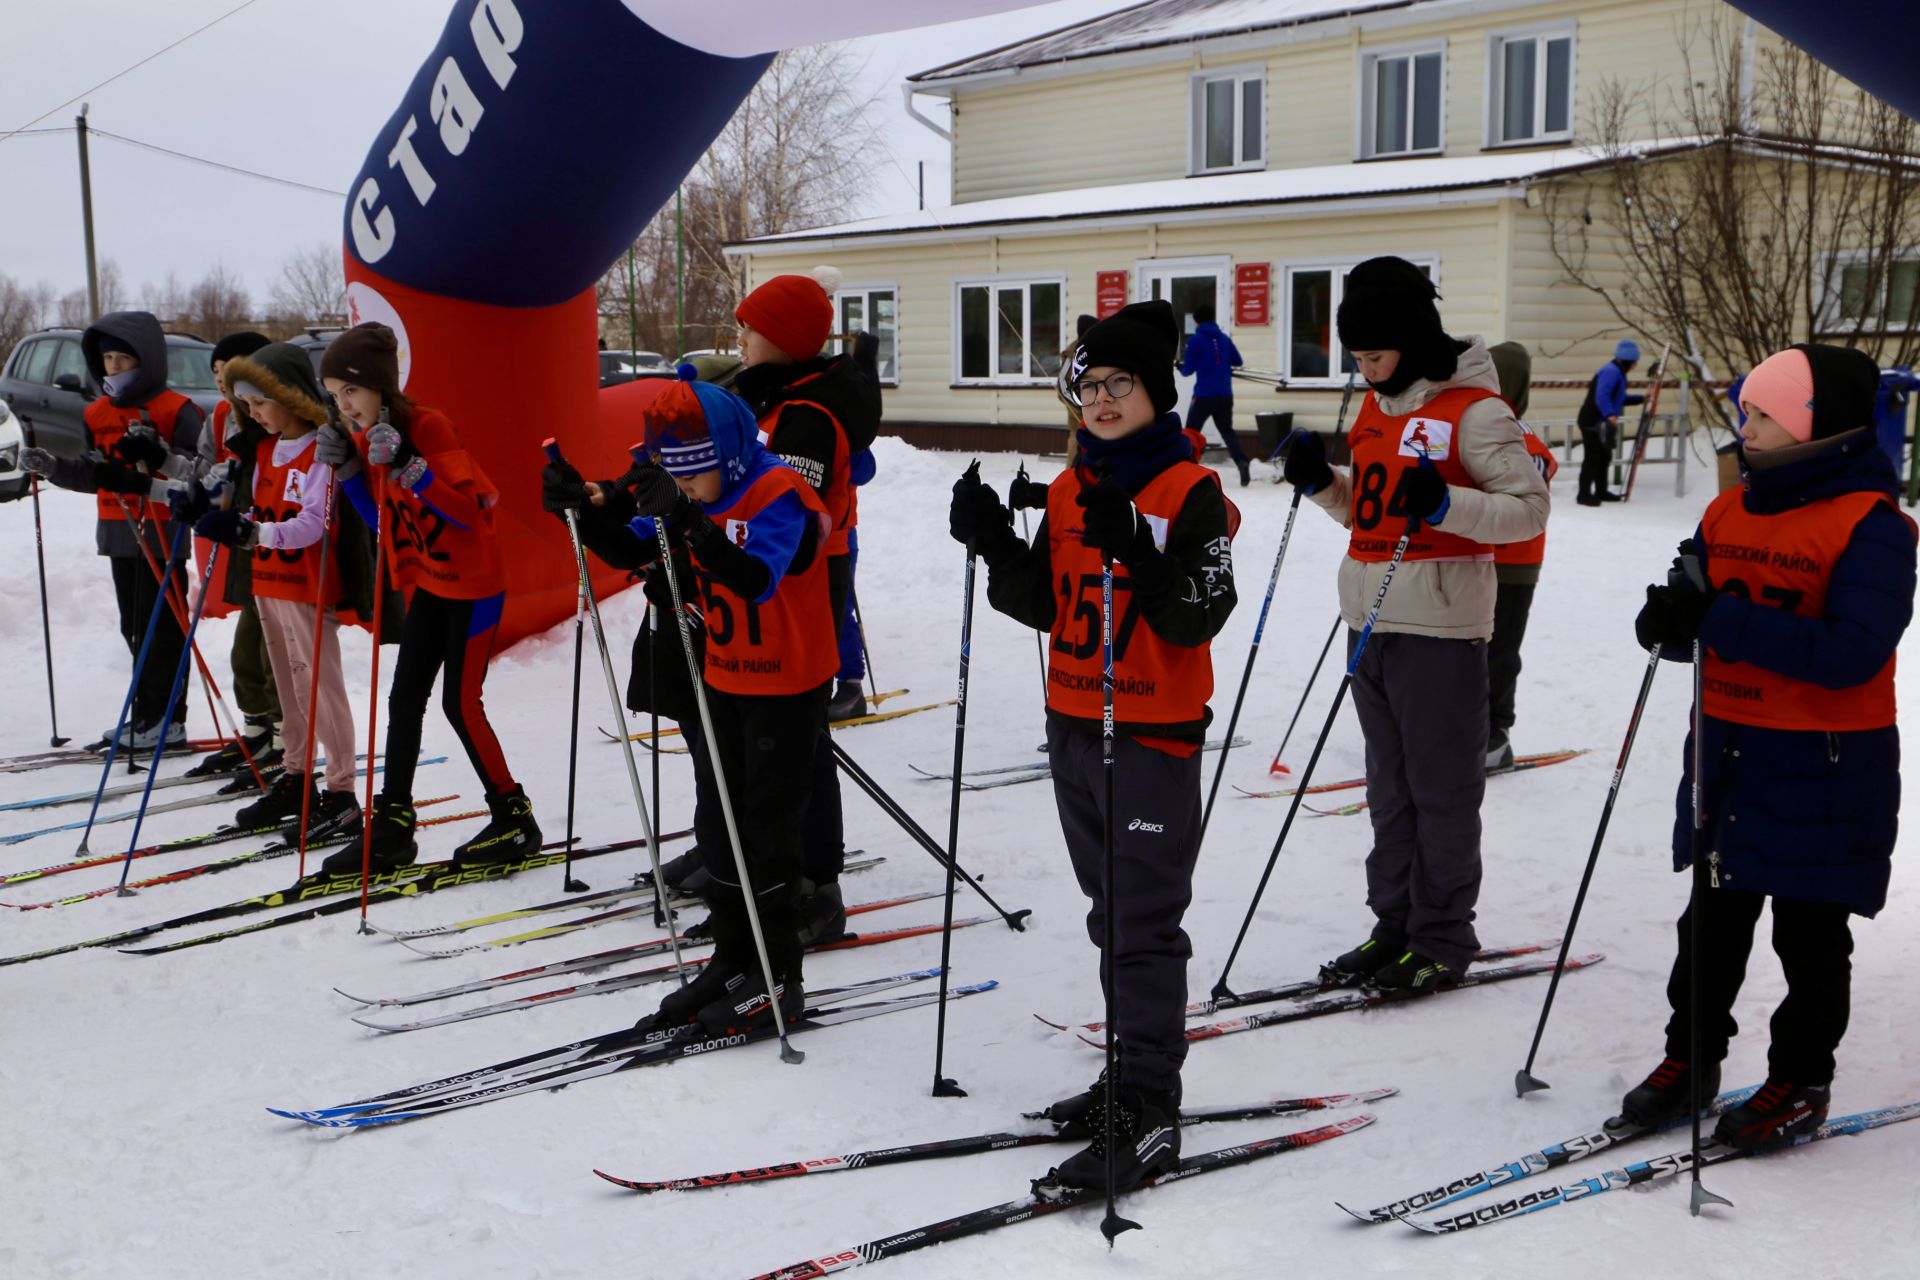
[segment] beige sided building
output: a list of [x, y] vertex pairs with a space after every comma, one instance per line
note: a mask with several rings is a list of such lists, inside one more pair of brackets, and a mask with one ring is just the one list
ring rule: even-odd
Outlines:
[[[1521, 341], [1533, 352], [1535, 380], [1588, 379], [1627, 331], [1599, 298], [1566, 279], [1551, 250], [1544, 186], [1600, 164], [1581, 144], [1611, 85], [1641, 93], [1643, 107], [1628, 116], [1630, 146], [1653, 156], [1688, 143], [1651, 137], [1652, 104], [1687, 75], [1682, 45], [1713, 23], [1752, 60], [1778, 39], [1717, 0], [1375, 0], [1158, 0], [914, 75], [908, 91], [951, 102], [954, 203], [731, 245], [753, 282], [827, 262], [844, 271], [840, 324], [881, 334], [888, 430], [922, 443], [977, 449], [1062, 447], [1053, 378], [1076, 317], [1144, 298], [1169, 297], [1189, 328], [1192, 307], [1212, 304], [1251, 368], [1275, 375], [1279, 389], [1239, 382], [1236, 426], [1251, 435], [1255, 410], [1290, 410], [1302, 424], [1331, 430], [1345, 377], [1332, 320], [1345, 270], [1366, 257], [1393, 252], [1429, 267], [1452, 332]], [[1536, 390], [1530, 417], [1571, 418], [1580, 391]]]

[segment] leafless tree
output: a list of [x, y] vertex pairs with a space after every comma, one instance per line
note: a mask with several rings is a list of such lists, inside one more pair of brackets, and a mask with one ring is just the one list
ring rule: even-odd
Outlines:
[[[1669, 340], [1721, 378], [1751, 367], [1777, 349], [1810, 336], [1860, 347], [1885, 364], [1912, 361], [1920, 329], [1920, 264], [1911, 257], [1920, 237], [1920, 136], [1913, 121], [1852, 87], [1793, 45], [1767, 46], [1744, 77], [1739, 34], [1730, 23], [1708, 21], [1679, 33], [1688, 69], [1676, 88], [1603, 84], [1589, 130], [1603, 165], [1548, 187], [1543, 200], [1556, 260], [1570, 279], [1602, 297], [1622, 325], [1659, 344]], [[1654, 137], [1684, 140], [1648, 150], [1646, 120]]]
[[[114, 259], [108, 258], [99, 262], [96, 274], [102, 314], [125, 309], [130, 303], [122, 271]], [[84, 327], [91, 323], [87, 291], [83, 287], [61, 295], [55, 306], [54, 323], [68, 327]]]
[[[612, 346], [627, 346], [629, 330], [640, 348], [676, 353], [684, 329], [686, 349], [723, 345], [733, 330], [732, 312], [744, 289], [743, 273], [722, 251], [728, 242], [831, 223], [849, 216], [869, 177], [878, 142], [877, 96], [859, 83], [863, 66], [845, 45], [821, 45], [780, 53], [686, 180], [678, 220], [671, 204], [646, 226], [632, 248], [600, 282], [597, 292], [603, 325]], [[685, 302], [683, 315], [676, 310], [676, 276]]]
[[248, 325], [252, 310], [251, 300], [237, 277], [222, 263], [217, 263], [187, 292], [188, 329], [212, 341]]
[[24, 337], [45, 324], [52, 305], [52, 290], [44, 283], [28, 286], [17, 281], [4, 272], [0, 272], [0, 361], [4, 359]]
[[340, 247], [321, 242], [308, 249], [296, 253], [283, 264], [279, 281], [273, 287], [270, 301], [275, 318], [299, 325], [343, 323], [347, 312], [344, 272]]

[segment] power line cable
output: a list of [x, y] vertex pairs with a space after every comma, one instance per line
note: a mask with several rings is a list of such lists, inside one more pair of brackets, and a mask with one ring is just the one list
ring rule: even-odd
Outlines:
[[95, 84], [35, 117], [16, 129], [0, 134], [0, 142], [23, 133], [32, 126], [125, 76], [207, 30], [255, 4], [259, 0], [243, 0], [242, 3], [111, 76]]
[[149, 143], [93, 127], [89, 131], [92, 136], [102, 137], [141, 149], [238, 175], [246, 176], [287, 187], [339, 199], [346, 199], [346, 193], [251, 170]]

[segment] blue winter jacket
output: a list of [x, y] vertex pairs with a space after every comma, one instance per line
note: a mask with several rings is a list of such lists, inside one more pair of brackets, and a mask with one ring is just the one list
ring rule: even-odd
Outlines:
[[1179, 368], [1180, 374], [1195, 377], [1193, 397], [1231, 397], [1233, 393], [1231, 370], [1244, 364], [1241, 355], [1230, 338], [1214, 322], [1200, 323], [1188, 338]]
[[[1838, 732], [1767, 729], [1707, 717], [1704, 724], [1705, 804], [1708, 850], [1718, 850], [1722, 886], [1794, 900], [1843, 904], [1860, 915], [1872, 916], [1885, 904], [1900, 801], [1900, 755], [1898, 727]], [[1912, 616], [1916, 581], [1916, 546], [1913, 532], [1897, 510], [1883, 505], [1862, 520], [1833, 568], [1823, 616], [1808, 618], [1722, 592], [1707, 613], [1699, 638], [1725, 660], [1741, 661], [1833, 689], [1866, 683], [1891, 658]], [[1895, 492], [1893, 468], [1869, 430], [1861, 430], [1827, 452], [1772, 468], [1744, 470], [1746, 510], [1765, 514], [1856, 491]], [[1673, 836], [1673, 867], [1687, 869], [1691, 855], [1692, 740], [1689, 733]], [[1687, 661], [1688, 650], [1670, 650], [1662, 656]], [[1705, 549], [1698, 528], [1694, 544]]]
[[1597, 372], [1593, 386], [1595, 405], [1603, 419], [1618, 417], [1626, 406], [1641, 404], [1645, 397], [1638, 393], [1628, 393], [1625, 371], [1618, 362], [1610, 362]]

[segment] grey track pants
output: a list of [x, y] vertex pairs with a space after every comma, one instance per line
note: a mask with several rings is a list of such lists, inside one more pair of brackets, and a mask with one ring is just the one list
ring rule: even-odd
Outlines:
[[[1377, 919], [1372, 935], [1387, 946], [1402, 947], [1461, 970], [1479, 948], [1472, 920], [1481, 882], [1480, 835], [1488, 711], [1487, 646], [1484, 642], [1375, 631], [1355, 673], [1351, 693], [1365, 740], [1367, 791], [1374, 843], [1366, 861], [1368, 904]], [[1358, 634], [1349, 632], [1349, 654]]]

